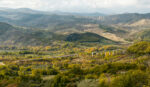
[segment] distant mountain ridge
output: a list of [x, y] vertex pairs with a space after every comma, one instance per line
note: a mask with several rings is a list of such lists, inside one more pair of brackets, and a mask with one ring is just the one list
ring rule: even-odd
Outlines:
[[[25, 32], [19, 29], [16, 30], [20, 32], [25, 36], [21, 36], [26, 38], [25, 34], [29, 34], [30, 37], [27, 38], [31, 38], [35, 39], [31, 41], [33, 41], [38, 39], [42, 40], [42, 38], [46, 37], [46, 39], [53, 40], [55, 39], [51, 37], [56, 37], [61, 35], [61, 40], [64, 40], [67, 34], [68, 35], [69, 35], [73, 33], [83, 33], [90, 32], [96, 34], [97, 34], [106, 38], [109, 39], [116, 41], [125, 42], [132, 36], [136, 36], [141, 30], [148, 29], [150, 28], [150, 13], [143, 14], [135, 13], [130, 13], [111, 15], [107, 15], [99, 13], [74, 13], [62, 12], [58, 11], [50, 12], [38, 11], [26, 8], [14, 9], [4, 8], [0, 8], [0, 22], [3, 22], [8, 23], [15, 26], [19, 26], [25, 28], [29, 28], [28, 31]], [[35, 35], [31, 34], [34, 32], [35, 33], [37, 33]], [[50, 38], [48, 34], [52, 34]], [[43, 31], [39, 31], [35, 32], [37, 30], [41, 30]], [[55, 38], [56, 40], [60, 38]], [[15, 32], [11, 33], [13, 34], [14, 33], [15, 35]], [[42, 41], [46, 41], [45, 39]], [[41, 33], [41, 36], [37, 36], [40, 35]], [[83, 35], [80, 36], [84, 36], [84, 33]], [[81, 39], [80, 37], [78, 40], [78, 42], [80, 38]], [[148, 32], [147, 36], [149, 34]], [[32, 33], [28, 33], [31, 32], [32, 32]], [[44, 33], [47, 32], [49, 33]]]
[[[37, 26], [38, 25], [42, 26], [47, 25], [46, 27], [51, 24], [48, 24], [48, 23], [56, 21], [59, 22], [61, 18], [63, 18], [65, 19], [61, 21], [68, 21], [70, 24], [70, 20], [78, 22], [75, 18], [77, 18], [81, 20], [85, 20], [89, 22], [90, 23], [99, 23], [107, 25], [110, 24], [127, 23], [132, 23], [138, 21], [142, 19], [150, 19], [150, 13], [143, 14], [135, 13], [115, 14], [117, 15], [106, 15], [102, 13], [75, 13], [55, 11], [51, 12], [41, 11], [34, 10], [27, 8], [12, 9], [6, 8], [1, 8], [0, 11], [0, 16], [1, 22], [6, 22], [12, 24], [24, 26], [29, 26], [33, 27]], [[44, 25], [43, 25], [40, 23], [41, 21], [44, 22]], [[54, 15], [56, 16], [58, 17], [54, 17]], [[33, 26], [34, 24], [35, 26]], [[65, 20], [66, 19], [68, 20]]]
[[143, 14], [135, 13], [126, 13], [124, 14], [120, 14], [107, 16], [103, 17], [100, 19], [102, 23], [107, 24], [112, 24], [125, 23], [134, 23], [132, 22], [138, 21], [142, 19], [150, 19], [150, 13]]
[[11, 12], [22, 13], [35, 14], [51, 14], [64, 15], [68, 15], [81, 16], [92, 16], [90, 17], [94, 16], [92, 17], [97, 16], [106, 16], [106, 14], [97, 12], [90, 13], [86, 13], [82, 12], [84, 13], [80, 12], [69, 12], [55, 11], [43, 11], [35, 10], [28, 8], [20, 8], [16, 9], [6, 8], [0, 8], [0, 11]]
[[[4, 10], [0, 10], [0, 21], [3, 22], [4, 22], [14, 25], [28, 27], [42, 28], [46, 28], [50, 26], [54, 26], [58, 24], [62, 24], [73, 23], [71, 24], [80, 23], [78, 24], [83, 23], [93, 23], [91, 22], [95, 21], [90, 18], [78, 16], [80, 15], [84, 16], [85, 15], [93, 15], [91, 14], [70, 13], [61, 13], [63, 12], [55, 13], [45, 12], [33, 10], [25, 8], [21, 8], [19, 9], [12, 9], [14, 10], [8, 9]], [[96, 15], [98, 15], [97, 13]]]

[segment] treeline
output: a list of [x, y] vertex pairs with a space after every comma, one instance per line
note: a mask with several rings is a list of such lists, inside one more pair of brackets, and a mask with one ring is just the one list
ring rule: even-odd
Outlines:
[[150, 42], [144, 41], [140, 42], [134, 44], [127, 49], [128, 53], [133, 54], [141, 55], [150, 54]]

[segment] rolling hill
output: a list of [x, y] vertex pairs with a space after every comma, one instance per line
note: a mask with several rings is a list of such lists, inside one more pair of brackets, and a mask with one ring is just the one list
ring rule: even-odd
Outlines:
[[114, 24], [125, 23], [123, 24], [128, 23], [132, 23], [138, 21], [142, 19], [150, 19], [150, 13], [143, 14], [135, 13], [126, 13], [122, 14], [119, 14], [107, 16], [101, 17], [98, 19], [101, 20], [101, 23], [106, 24]]
[[28, 27], [40, 28], [55, 27], [57, 25], [70, 23], [68, 24], [79, 24], [90, 23], [94, 23], [97, 21], [92, 19], [89, 17], [93, 17], [101, 15], [100, 13], [73, 13], [57, 12], [48, 12], [38, 11], [26, 8], [21, 8], [19, 9], [0, 9], [0, 16], [1, 22], [6, 22], [10, 24], [19, 26]]
[[147, 30], [143, 30], [139, 32], [136, 34], [135, 33], [135, 38], [139, 41], [150, 41], [150, 29], [145, 29]]
[[103, 37], [99, 35], [92, 33], [86, 32], [88, 33], [75, 33], [71, 34], [66, 37], [66, 41], [77, 42], [94, 42], [105, 43], [109, 44], [107, 43], [111, 44], [109, 43], [115, 43], [115, 41], [110, 40]]
[[6, 44], [4, 45], [47, 45], [54, 41], [70, 41], [87, 42], [99, 42], [103, 44], [104, 43], [110, 43], [114, 44], [116, 42], [111, 40], [110, 40], [98, 35], [93, 33], [89, 33], [75, 34], [76, 33], [65, 35], [61, 34], [57, 34], [49, 31], [47, 30], [28, 29], [19, 27], [15, 27], [6, 23], [0, 22], [0, 39], [1, 43], [0, 44], [2, 45]]
[[25, 28], [15, 27], [6, 23], [0, 22], [0, 39], [1, 43], [0, 44], [10, 45], [14, 45], [18, 44], [23, 45], [36, 45], [45, 44], [49, 44], [51, 40], [57, 40], [61, 39], [61, 37], [63, 36], [59, 35], [49, 32], [41, 30], [23, 29]]
[[[22, 42], [27, 39], [31, 38], [30, 40], [26, 42], [30, 43], [34, 42], [43, 43], [39, 41], [41, 41], [46, 42], [44, 41], [56, 40], [60, 40], [58, 39], [65, 40], [66, 35], [67, 36], [73, 34], [73, 35], [77, 33], [82, 33], [90, 32], [98, 35], [108, 39], [110, 40], [122, 42], [128, 42], [125, 40], [129, 40], [133, 35], [134, 39], [140, 38], [138, 37], [137, 37], [142, 30], [149, 29], [149, 27], [150, 13], [142, 14], [134, 13], [130, 13], [104, 16], [99, 13], [69, 13], [56, 11], [54, 12], [46, 12], [38, 11], [26, 8], [17, 9], [1, 8], [0, 9], [0, 21], [3, 22], [9, 23], [11, 27], [13, 27], [9, 31], [5, 33], [8, 38], [10, 31], [11, 33], [12, 37], [16, 37], [20, 38], [19, 36], [15, 36], [17, 32], [20, 32], [23, 39], [16, 40], [16, 38], [15, 38], [10, 39], [10, 43], [12, 39], [14, 39], [14, 43], [18, 42], [18, 41]], [[28, 29], [14, 29], [17, 28], [12, 26], [11, 25], [12, 25], [19, 26], [20, 26]], [[4, 37], [2, 33], [3, 38], [2, 41], [6, 39], [4, 34]], [[5, 32], [2, 30], [1, 28], [1, 32]], [[63, 38], [58, 38], [60, 36]], [[28, 35], [28, 38], [25, 36]], [[80, 40], [81, 38], [77, 40], [81, 41]], [[129, 41], [134, 41], [132, 40], [131, 40]]]

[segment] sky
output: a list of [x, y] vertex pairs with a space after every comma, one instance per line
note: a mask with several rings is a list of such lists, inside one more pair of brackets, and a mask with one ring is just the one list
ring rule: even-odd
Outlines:
[[150, 11], [150, 0], [0, 0], [0, 7], [15, 8], [29, 8], [38, 10], [47, 11], [55, 11], [72, 12], [93, 12], [110, 13], [149, 13]]

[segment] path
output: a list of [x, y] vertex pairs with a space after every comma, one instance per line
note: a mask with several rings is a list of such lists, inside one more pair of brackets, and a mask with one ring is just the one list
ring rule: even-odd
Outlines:
[[6, 65], [2, 62], [0, 62], [0, 65]]

